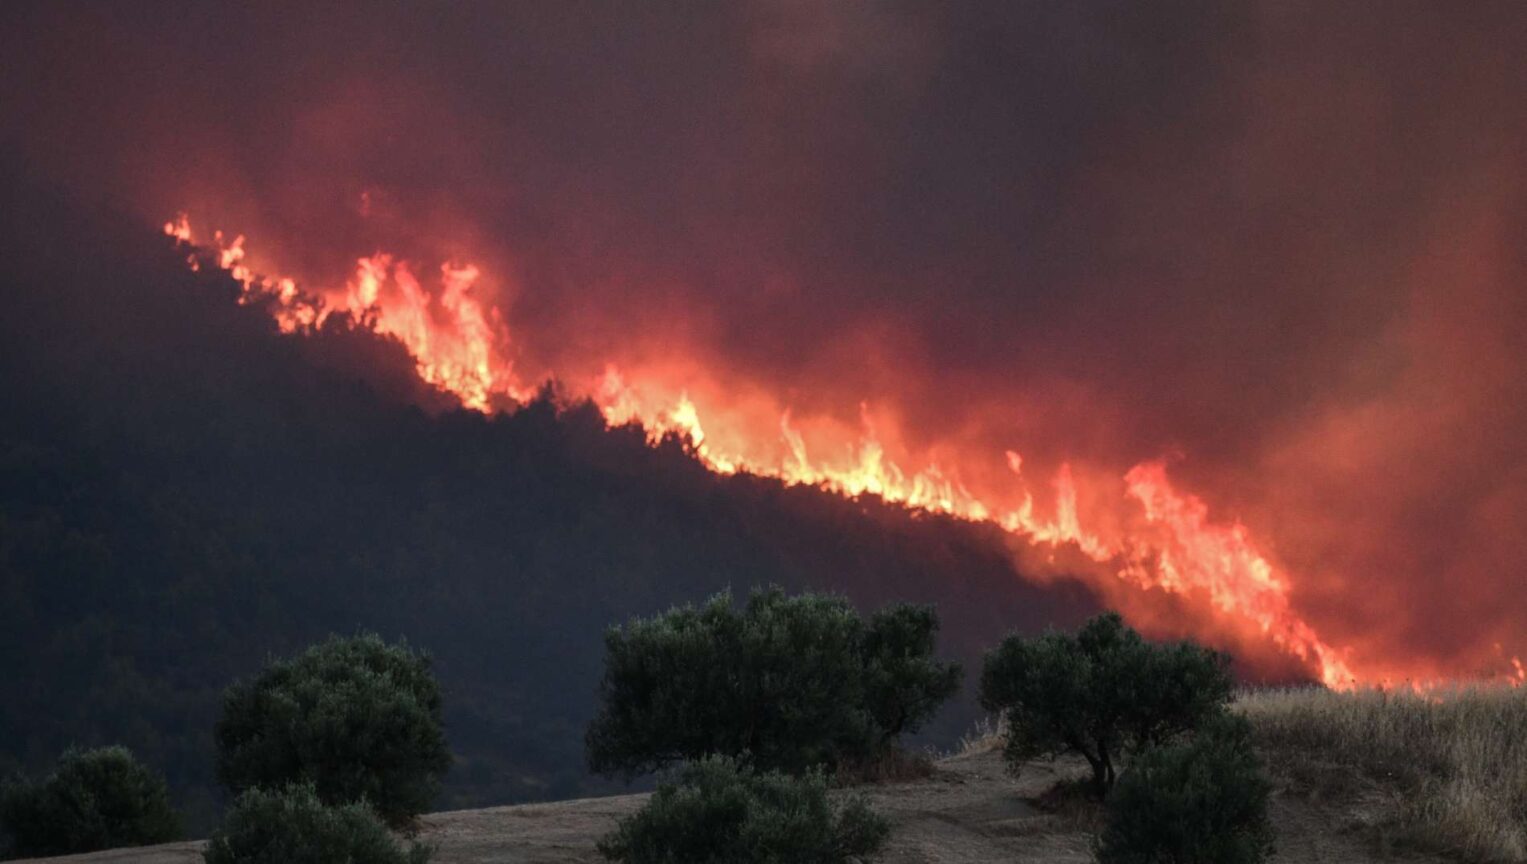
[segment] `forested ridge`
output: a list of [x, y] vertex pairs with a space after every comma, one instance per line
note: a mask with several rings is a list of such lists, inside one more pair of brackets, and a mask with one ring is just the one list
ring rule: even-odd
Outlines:
[[[237, 305], [237, 286], [220, 272], [191, 273], [164, 237], [104, 207], [81, 207], [0, 167], [9, 200], [30, 202], [0, 220], [0, 637], [0, 772], [41, 768], [68, 744], [123, 743], [165, 774], [194, 831], [207, 827], [221, 806], [211, 770], [211, 731], [225, 685], [327, 634], [372, 630], [432, 651], [445, 692], [447, 734], [455, 756], [440, 809], [563, 797], [609, 788], [584, 769], [581, 732], [592, 712], [606, 626], [720, 590], [768, 583], [842, 591], [863, 606], [897, 600], [938, 603], [947, 652], [968, 658], [1009, 629], [1073, 624], [1096, 608], [1091, 596], [1067, 582], [1039, 589], [1021, 580], [994, 530], [747, 476], [719, 477], [702, 469], [679, 439], [650, 447], [639, 428], [607, 428], [595, 409], [559, 399], [553, 386], [523, 411], [490, 417], [459, 409], [420, 382], [398, 344], [339, 325], [307, 338], [282, 337], [261, 309]], [[948, 736], [972, 716], [967, 693], [962, 710], [945, 711], [938, 734]]]

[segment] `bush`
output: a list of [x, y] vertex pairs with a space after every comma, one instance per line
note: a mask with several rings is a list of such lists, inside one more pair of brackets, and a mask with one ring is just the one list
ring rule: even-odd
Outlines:
[[251, 789], [240, 796], [203, 854], [206, 864], [422, 864], [429, 859], [432, 850], [416, 843], [404, 850], [369, 806], [356, 802], [332, 807], [323, 803], [312, 784], [298, 784], [278, 790]]
[[1106, 824], [1097, 846], [1097, 858], [1104, 864], [1151, 864], [1168, 861], [1184, 864], [1256, 864], [1273, 852], [1273, 833], [1266, 809], [1270, 786], [1252, 746], [1250, 726], [1243, 717], [1226, 714], [1210, 722], [1187, 742], [1149, 748], [1131, 763], [1108, 799]]
[[749, 759], [755, 767], [799, 773], [819, 764], [831, 767], [879, 757], [903, 732], [914, 731], [958, 688], [960, 668], [931, 657], [938, 622], [932, 609], [901, 606], [879, 612], [866, 624], [842, 598], [807, 594], [792, 598], [773, 588], [754, 592], [741, 612], [733, 609], [730, 594], [719, 595], [701, 607], [686, 606], [609, 631], [600, 707], [585, 736], [590, 767], [598, 773], [633, 776], [678, 761], [716, 753]]
[[146, 845], [171, 841], [181, 836], [180, 820], [170, 803], [166, 783], [161, 776], [138, 763], [129, 751], [119, 746], [90, 750], [70, 749], [62, 755], [53, 773], [40, 782], [15, 779], [0, 789], [0, 826], [10, 838], [10, 855], [37, 856], [82, 853], [118, 847]]
[[1322, 808], [1338, 820], [1352, 816], [1389, 843], [1468, 862], [1527, 862], [1527, 688], [1464, 684], [1421, 691], [1366, 689], [1337, 692], [1315, 686], [1239, 693], [1235, 709], [1252, 723], [1258, 751], [1291, 793], [1319, 799]]
[[236, 683], [226, 692], [224, 710], [215, 730], [218, 778], [235, 794], [256, 787], [276, 788], [298, 782], [310, 782], [319, 798], [330, 805], [366, 800], [392, 827], [404, 826], [431, 805], [451, 758], [443, 736], [441, 697], [427, 657], [413, 652], [405, 644], [389, 645], [373, 634], [344, 639], [336, 637], [310, 648], [292, 660], [275, 662], [253, 681]]
[[818, 770], [797, 777], [776, 772], [756, 773], [734, 760], [717, 755], [686, 766], [677, 783], [663, 783], [639, 812], [621, 821], [617, 830], [599, 841], [598, 849], [608, 860], [637, 864], [788, 862], [803, 864], [836, 864], [871, 855], [882, 847], [889, 832], [888, 824], [857, 797], [837, 806], [829, 800], [826, 777]]
[[985, 658], [981, 682], [981, 702], [989, 710], [1002, 713], [1009, 730], [1005, 756], [1014, 771], [1025, 760], [1071, 752], [1082, 754], [1093, 770], [1093, 793], [1101, 797], [1114, 784], [1117, 758], [1165, 742], [1223, 713], [1234, 689], [1226, 655], [1189, 643], [1159, 645], [1146, 642], [1111, 612], [1091, 619], [1075, 634], [1049, 633], [1031, 640], [1012, 635]]

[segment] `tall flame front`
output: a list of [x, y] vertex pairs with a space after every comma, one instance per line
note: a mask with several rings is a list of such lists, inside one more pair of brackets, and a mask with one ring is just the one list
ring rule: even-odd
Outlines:
[[[1174, 487], [1162, 461], [1139, 463], [1122, 476], [1123, 495], [1081, 498], [1077, 471], [1063, 463], [1052, 480], [1053, 504], [1041, 508], [1026, 483], [1021, 454], [1007, 450], [1001, 479], [958, 463], [908, 468], [892, 460], [871, 410], [863, 406], [858, 429], [828, 418], [796, 419], [787, 405], [770, 396], [739, 398], [728, 388], [706, 386], [700, 393], [673, 373], [608, 365], [593, 381], [563, 381], [573, 396], [593, 402], [611, 425], [640, 424], [653, 442], [673, 433], [687, 438], [696, 458], [712, 471], [728, 474], [743, 472], [821, 488], [847, 496], [874, 495], [910, 508], [996, 526], [1027, 543], [1052, 550], [1073, 549], [1094, 564], [1108, 594], [1123, 588], [1161, 591], [1211, 605], [1224, 625], [1242, 638], [1267, 642], [1299, 661], [1329, 687], [1390, 682], [1396, 670], [1355, 668], [1350, 650], [1329, 643], [1292, 607], [1290, 578], [1261, 549], [1243, 524], [1214, 522], [1204, 501]], [[477, 266], [445, 264], [430, 274], [384, 252], [357, 259], [352, 276], [344, 286], [301, 291], [293, 279], [260, 277], [245, 264], [245, 239], [216, 233], [207, 248], [198, 247], [187, 216], [164, 224], [192, 267], [216, 264], [243, 285], [244, 301], [266, 304], [284, 333], [308, 334], [337, 314], [398, 340], [412, 354], [420, 376], [475, 411], [489, 412], [526, 403], [536, 391], [518, 376], [512, 361], [510, 331], [499, 309], [485, 303], [476, 290], [483, 274]], [[1512, 657], [1512, 680], [1524, 679], [1521, 662]], [[970, 487], [979, 473], [979, 493]]]

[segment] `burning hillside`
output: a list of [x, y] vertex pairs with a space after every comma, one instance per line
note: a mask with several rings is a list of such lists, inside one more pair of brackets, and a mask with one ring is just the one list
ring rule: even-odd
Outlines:
[[[571, 398], [593, 402], [611, 426], [637, 424], [654, 444], [675, 433], [688, 441], [696, 458], [717, 474], [744, 472], [850, 496], [873, 495], [905, 507], [996, 525], [1028, 544], [1076, 550], [1097, 566], [1073, 571], [1093, 579], [1092, 587], [1129, 611], [1136, 592], [1157, 590], [1182, 595], [1219, 619], [1217, 626], [1186, 624], [1187, 631], [1214, 638], [1228, 631], [1241, 646], [1266, 640], [1300, 661], [1329, 687], [1426, 681], [1403, 663], [1365, 657], [1367, 665], [1349, 666], [1350, 650], [1327, 643], [1291, 606], [1289, 577], [1262, 553], [1244, 524], [1215, 522], [1200, 498], [1174, 489], [1163, 461], [1139, 463], [1115, 483], [1099, 477], [1099, 486], [1122, 486], [1122, 493], [1093, 490], [1081, 497], [1073, 467], [1062, 462], [1039, 505], [1024, 476], [1022, 455], [1010, 449], [1003, 454], [1010, 473], [995, 479], [961, 463], [956, 452], [949, 464], [903, 469], [913, 455], [902, 445], [889, 453], [885, 441], [901, 442], [894, 425], [883, 441], [880, 430], [886, 423], [861, 402], [861, 426], [853, 430], [829, 417], [793, 416], [790, 406], [768, 397], [753, 381], [734, 388], [701, 375], [688, 377], [657, 369], [625, 370], [610, 363], [595, 381], [569, 382]], [[182, 214], [163, 228], [186, 251], [188, 266], [219, 265], [243, 285], [242, 302], [266, 306], [284, 334], [311, 333], [336, 313], [357, 325], [399, 340], [415, 360], [420, 378], [454, 395], [464, 407], [478, 411], [513, 410], [533, 398], [537, 382], [521, 381], [514, 369], [511, 330], [499, 308], [485, 305], [472, 291], [482, 272], [473, 265], [441, 264], [437, 284], [426, 288], [409, 263], [384, 252], [357, 259], [355, 273], [341, 288], [301, 289], [293, 278], [260, 276], [245, 263], [245, 237], [214, 232], [212, 246], [198, 248], [188, 216]], [[1502, 677], [1522, 683], [1521, 661], [1513, 656]], [[742, 400], [731, 395], [738, 390], [755, 394]], [[669, 368], [697, 369], [681, 360]]]
[[1018, 570], [1040, 581], [1076, 578], [1154, 635], [1195, 635], [1243, 654], [1272, 650], [1328, 683], [1521, 678], [1527, 549], [1527, 260], [1527, 195], [1519, 148], [1527, 136], [1526, 19], [1519, 4], [1247, 4], [1217, 9], [1029, 3], [875, 5], [751, 0], [696, 10], [336, 3], [295, 11], [212, 3], [172, 16], [88, 3], [9, 3], [0, 50], [12, 66], [0, 81], [7, 153], [75, 198], [115, 208], [155, 231], [163, 221], [198, 267], [227, 270], [291, 337], [343, 326], [386, 334], [408, 350], [421, 381], [486, 417], [514, 413], [547, 381], [651, 439], [680, 433], [710, 471], [873, 497], [1003, 531]]

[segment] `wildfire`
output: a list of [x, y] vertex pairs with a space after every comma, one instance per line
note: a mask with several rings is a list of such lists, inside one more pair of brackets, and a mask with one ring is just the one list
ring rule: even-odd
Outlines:
[[[861, 406], [859, 429], [817, 417], [804, 424], [772, 399], [762, 410], [741, 410], [721, 391], [697, 400], [685, 385], [608, 364], [603, 374], [571, 394], [592, 401], [611, 425], [640, 424], [653, 442], [673, 433], [688, 439], [695, 457], [714, 472], [744, 472], [822, 488], [848, 496], [872, 495], [915, 509], [994, 525], [1031, 543], [1075, 549], [1124, 584], [1208, 601], [1240, 633], [1264, 639], [1303, 662], [1331, 688], [1388, 682], [1381, 676], [1364, 676], [1349, 666], [1348, 651], [1328, 643], [1292, 608], [1290, 579], [1261, 551], [1244, 525], [1214, 523], [1203, 500], [1175, 489], [1162, 462], [1140, 463], [1123, 475], [1123, 494], [1112, 501], [1110, 523], [1130, 526], [1105, 533], [1095, 526], [1081, 500], [1073, 466], [1063, 463], [1053, 479], [1054, 503], [1043, 515], [1024, 481], [1022, 456], [1014, 450], [1004, 453], [1010, 473], [1000, 483], [989, 476], [979, 495], [962, 482], [958, 465], [907, 470], [891, 459], [868, 405]], [[163, 226], [164, 233], [189, 250], [188, 264], [214, 263], [243, 285], [242, 302], [265, 304], [284, 333], [310, 333], [336, 313], [399, 340], [412, 355], [421, 378], [454, 395], [468, 408], [485, 412], [525, 404], [535, 393], [516, 376], [509, 332], [498, 309], [485, 305], [476, 290], [483, 274], [472, 265], [442, 265], [433, 286], [422, 282], [410, 263], [382, 253], [360, 258], [344, 287], [305, 294], [293, 280], [258, 277], [245, 264], [245, 237], [214, 234], [212, 248], [198, 255], [188, 218], [183, 214]], [[1518, 659], [1507, 676], [1520, 685], [1527, 677]]]
[[[243, 286], [242, 303], [266, 302], [282, 332], [292, 334], [320, 328], [336, 309], [358, 323], [399, 340], [415, 359], [421, 378], [457, 396], [466, 407], [485, 412], [490, 410], [490, 397], [497, 393], [522, 404], [532, 395], [516, 386], [511, 361], [500, 352], [508, 343], [508, 335], [496, 310], [485, 310], [473, 290], [481, 274], [476, 266], [441, 265], [438, 291], [425, 289], [408, 264], [383, 253], [357, 259], [354, 275], [342, 291], [310, 295], [299, 291], [294, 279], [257, 276], [245, 263], [244, 235], [227, 240], [221, 231], [214, 233], [212, 260]], [[163, 225], [163, 232], [182, 246], [195, 247], [188, 215], [182, 214]], [[193, 269], [201, 267], [201, 258], [193, 251], [186, 260]]]

